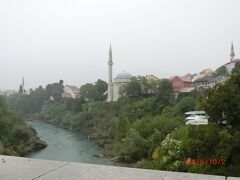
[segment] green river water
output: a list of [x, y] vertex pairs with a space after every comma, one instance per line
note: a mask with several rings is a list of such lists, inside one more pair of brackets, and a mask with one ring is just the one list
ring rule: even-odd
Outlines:
[[25, 157], [41, 159], [54, 160], [72, 162], [76, 162], [96, 164], [113, 165], [113, 163], [108, 159], [102, 158], [98, 158], [93, 155], [95, 155], [103, 152], [103, 149], [97, 145], [94, 141], [88, 140], [86, 136], [80, 132], [75, 132], [69, 131], [41, 121], [34, 121], [29, 123], [37, 132], [39, 137], [49, 145], [44, 149], [30, 154]]

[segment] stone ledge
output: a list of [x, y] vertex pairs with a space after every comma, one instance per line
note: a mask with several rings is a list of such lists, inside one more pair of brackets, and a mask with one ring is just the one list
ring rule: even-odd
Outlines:
[[[59, 180], [63, 179], [72, 180], [156, 180], [179, 180], [183, 179], [206, 180], [225, 180], [225, 176], [217, 176], [196, 174], [190, 173], [170, 172], [166, 171], [150, 170], [131, 168], [99, 165], [69, 162], [65, 162], [44, 160], [25, 158], [8, 156], [4, 156], [0, 155], [0, 179], [3, 180], [28, 180], [32, 179], [51, 180]], [[233, 178], [236, 179], [240, 179], [240, 178]]]

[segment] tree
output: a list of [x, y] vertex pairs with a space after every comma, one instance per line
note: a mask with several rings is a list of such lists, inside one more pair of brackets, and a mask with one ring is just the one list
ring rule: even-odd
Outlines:
[[116, 129], [116, 134], [115, 138], [116, 136], [116, 141], [121, 142], [123, 139], [124, 137], [125, 139], [126, 135], [129, 125], [129, 122], [125, 119], [127, 118], [121, 118], [120, 120], [119, 118]]
[[181, 115], [182, 114], [183, 114], [188, 111], [192, 111], [195, 110], [196, 102], [196, 100], [194, 98], [190, 97], [185, 97], [183, 98], [182, 98], [178, 104], [176, 106], [176, 113]]
[[161, 111], [173, 101], [173, 95], [171, 94], [172, 90], [172, 86], [170, 81], [167, 79], [162, 79], [158, 81], [157, 80], [156, 87], [156, 91], [155, 89], [156, 95], [156, 96], [153, 102], [153, 108], [156, 109], [157, 112]]
[[59, 83], [61, 85], [63, 85], [64, 81], [62, 80], [60, 80]]
[[55, 100], [60, 100], [62, 98], [63, 88], [64, 88], [63, 84], [63, 80], [60, 80], [59, 83], [48, 84], [46, 87], [46, 91], [48, 98], [52, 96], [54, 99]]
[[98, 92], [96, 86], [94, 84], [90, 83], [86, 83], [86, 84], [81, 86], [80, 89], [80, 97], [81, 97], [88, 101], [92, 101], [96, 100], [97, 96], [98, 96]]
[[148, 153], [149, 145], [149, 141], [144, 138], [134, 129], [130, 129], [127, 133], [126, 137], [121, 145], [120, 144], [119, 154], [123, 161], [132, 162], [136, 162], [142, 158], [143, 158], [147, 157]]
[[20, 85], [18, 93], [23, 94], [24, 92], [22, 85]]
[[233, 68], [231, 73], [240, 73], [240, 62], [238, 62], [234, 65], [236, 66]]
[[125, 94], [129, 97], [137, 97], [141, 95], [141, 86], [137, 79], [134, 76], [129, 83], [124, 86], [121, 93], [124, 94]]
[[5, 108], [6, 106], [5, 100], [4, 96], [0, 95], [0, 108]]
[[85, 102], [85, 100], [81, 97], [79, 98], [74, 99], [70, 98], [66, 98], [65, 102], [66, 104], [67, 109], [69, 109], [75, 111], [81, 111], [82, 109], [82, 107]]
[[150, 89], [151, 89], [151, 85], [150, 84], [146, 78], [147, 77], [142, 76], [138, 76], [137, 79], [141, 86], [141, 90], [142, 92], [140, 93], [145, 94], [147, 94]]
[[240, 73], [237, 73], [233, 74], [229, 80], [228, 80], [223, 84], [219, 84], [215, 86], [211, 89], [204, 95], [202, 97], [200, 101], [200, 107], [204, 109], [208, 115], [209, 117], [209, 121], [216, 124], [220, 126], [226, 126], [233, 129], [236, 129], [240, 127], [240, 110], [239, 112], [240, 106]]
[[100, 100], [104, 100], [106, 99], [106, 95], [103, 94], [107, 91], [108, 87], [108, 84], [104, 81], [100, 79], [98, 79], [95, 83], [95, 84], [97, 91], [97, 95], [96, 99], [102, 101]]

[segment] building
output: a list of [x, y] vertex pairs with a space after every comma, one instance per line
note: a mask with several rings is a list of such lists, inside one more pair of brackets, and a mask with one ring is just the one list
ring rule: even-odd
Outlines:
[[237, 62], [240, 62], [240, 59], [236, 59], [235, 56], [234, 47], [232, 42], [231, 46], [230, 57], [230, 61], [227, 63], [223, 65], [225, 66], [228, 73], [231, 74], [231, 73]]
[[73, 98], [74, 99], [78, 97], [80, 92], [80, 89], [78, 87], [74, 86], [73, 86], [68, 85], [64, 86], [63, 90], [62, 97], [69, 98]]
[[18, 93], [25, 95], [29, 95], [31, 92], [31, 88], [30, 90], [26, 90], [25, 85], [24, 76], [22, 79], [22, 82], [20, 86], [19, 87]]
[[173, 76], [175, 77], [171, 78], [172, 88], [173, 88], [173, 92], [189, 92], [193, 90], [194, 88], [193, 89], [193, 84], [191, 80], [191, 79], [184, 77], [186, 78], [184, 78], [177, 76]]
[[155, 81], [159, 80], [159, 78], [153, 75], [146, 75], [146, 80], [149, 81]]
[[208, 82], [211, 84], [209, 84], [211, 88], [217, 84], [219, 83], [222, 84], [227, 80], [229, 79], [229, 77], [221, 75], [222, 76], [219, 76], [215, 78], [213, 79], [215, 80]]
[[199, 73], [199, 74], [203, 76], [204, 77], [206, 77], [213, 76], [213, 72], [214, 73], [212, 69], [208, 68], [203, 70]]
[[124, 72], [119, 73], [114, 79], [113, 88], [113, 101], [117, 101], [122, 95], [121, 94], [121, 90], [123, 86], [127, 84], [131, 81], [132, 75], [129, 73], [124, 71]]
[[120, 73], [114, 78], [114, 82], [113, 83], [112, 73], [113, 75], [112, 70], [113, 65], [112, 56], [112, 49], [110, 44], [109, 54], [108, 67], [108, 89], [107, 94], [108, 92], [107, 101], [107, 102], [111, 102], [116, 101], [121, 97], [121, 91], [122, 87], [131, 81], [131, 79], [133, 76], [129, 73], [125, 71]]
[[216, 82], [215, 78], [211, 76], [204, 76], [206, 77], [199, 78], [194, 81], [193, 82], [193, 87], [197, 90], [206, 90], [213, 86], [213, 84], [217, 83]]
[[24, 94], [26, 94], [25, 86], [24, 77], [22, 79], [22, 83], [19, 87], [19, 93]]
[[17, 93], [17, 91], [15, 90], [7, 90], [1, 91], [0, 89], [0, 95], [7, 95], [5, 96], [11, 95]]

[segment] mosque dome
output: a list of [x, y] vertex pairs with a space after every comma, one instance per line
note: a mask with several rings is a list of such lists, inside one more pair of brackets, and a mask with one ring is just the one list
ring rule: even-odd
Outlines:
[[124, 71], [124, 72], [119, 73], [115, 78], [116, 79], [131, 79], [132, 77], [133, 76], [129, 73]]

